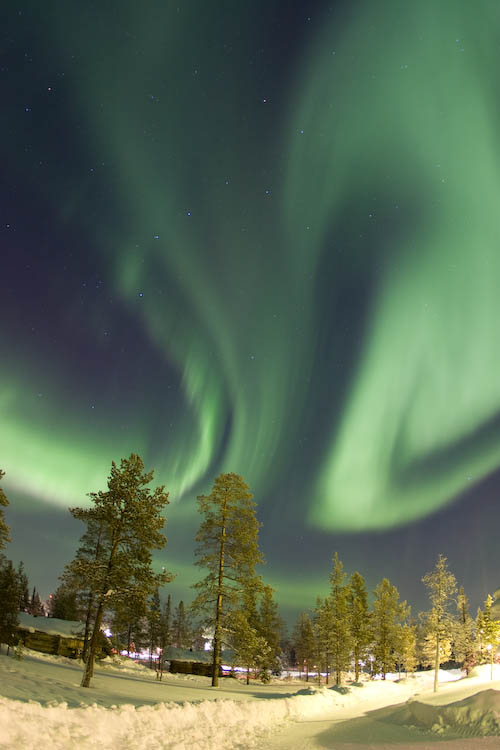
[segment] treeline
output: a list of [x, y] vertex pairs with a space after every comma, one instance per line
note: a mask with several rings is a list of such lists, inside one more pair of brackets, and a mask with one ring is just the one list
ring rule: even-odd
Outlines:
[[[491, 595], [473, 619], [463, 587], [456, 596], [457, 582], [440, 554], [435, 569], [422, 578], [429, 595], [429, 610], [413, 618], [407, 602], [401, 601], [396, 587], [384, 578], [374, 589], [371, 607], [363, 575], [355, 571], [348, 581], [338, 554], [334, 554], [329, 596], [318, 598], [314, 611], [302, 613], [288, 638], [270, 586], [266, 585], [256, 569], [265, 562], [257, 540], [260, 527], [250, 489], [241, 476], [233, 473], [220, 474], [209, 493], [198, 498], [201, 523], [196, 536], [195, 565], [201, 568], [204, 576], [194, 585], [195, 597], [189, 608], [181, 600], [174, 608], [170, 595], [161, 603], [160, 591], [174, 576], [165, 570], [154, 572], [151, 554], [165, 545], [163, 512], [169, 501], [163, 486], [150, 490], [153, 472], [145, 472], [142, 458], [134, 454], [111, 467], [106, 490], [89, 494], [90, 507], [70, 509], [71, 514], [85, 526], [74, 559], [66, 565], [50, 604], [50, 616], [84, 622], [82, 687], [90, 686], [96, 652], [102, 648], [102, 626], [109, 623], [113, 645], [118, 651], [149, 650], [150, 660], [157, 658], [160, 679], [166, 647], [200, 649], [208, 639], [212, 642], [212, 685], [217, 686], [223, 648], [225, 660], [246, 668], [248, 682], [251, 670], [265, 682], [284, 665], [296, 666], [308, 676], [312, 669], [341, 685], [344, 674], [352, 669], [358, 682], [361, 670], [383, 676], [397, 669], [410, 673], [419, 665], [435, 667], [435, 690], [439, 665], [452, 659], [468, 672], [474, 664], [493, 660], [500, 633], [500, 624], [491, 616]], [[4, 556], [0, 560], [0, 642], [15, 643], [18, 611], [46, 614], [35, 588], [30, 596], [22, 563], [17, 570]], [[8, 542], [8, 531], [0, 507], [0, 549]], [[0, 506], [7, 506], [7, 499], [0, 487]]]
[[355, 571], [348, 581], [341, 562], [335, 552], [330, 580], [330, 594], [324, 599], [318, 598], [312, 616], [303, 611], [296, 623], [290, 645], [292, 657], [308, 680], [308, 672], [314, 668], [320, 681], [322, 671], [328, 683], [330, 673], [334, 677], [336, 686], [341, 686], [343, 673], [353, 670], [358, 682], [361, 669], [385, 679], [387, 673], [402, 670], [408, 674], [419, 668], [435, 667], [434, 690], [437, 690], [439, 665], [451, 661], [463, 667], [467, 674], [474, 665], [493, 661], [500, 637], [500, 622], [492, 617], [493, 598], [488, 594], [484, 609], [478, 609], [476, 619], [470, 615], [468, 600], [462, 586], [457, 593], [456, 577], [448, 568], [446, 558], [440, 555], [434, 569], [422, 578], [428, 593], [430, 608], [413, 619], [407, 601], [400, 601], [399, 591], [385, 578], [374, 589], [371, 609], [368, 600], [368, 593], [363, 576]]

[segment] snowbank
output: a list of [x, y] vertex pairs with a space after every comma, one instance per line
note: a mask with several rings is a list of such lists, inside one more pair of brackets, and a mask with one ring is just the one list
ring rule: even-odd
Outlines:
[[29, 750], [39, 747], [41, 738], [54, 750], [72, 750], [92, 748], [133, 748], [137, 750], [152, 750], [159, 748], [182, 750], [196, 746], [197, 750], [209, 750], [223, 743], [226, 750], [242, 744], [248, 747], [258, 747], [261, 733], [286, 718], [287, 710], [281, 701], [267, 701], [265, 712], [258, 701], [241, 702], [233, 701], [204, 701], [197, 704], [187, 703], [183, 705], [159, 703], [155, 706], [136, 707], [129, 705], [108, 709], [96, 705], [82, 708], [69, 709], [66, 703], [46, 707], [34, 702], [25, 703], [0, 698], [1, 747]]
[[388, 716], [384, 720], [446, 737], [474, 737], [500, 735], [500, 690], [487, 689], [463, 700], [443, 706], [430, 705], [419, 701], [411, 701], [403, 708]]
[[96, 705], [69, 708], [66, 702], [44, 705], [34, 701], [24, 702], [0, 698], [0, 720], [2, 747], [13, 749], [21, 747], [25, 750], [38, 748], [41, 736], [55, 750], [73, 750], [99, 747], [103, 750], [115, 747], [153, 750], [158, 748], [210, 750], [223, 745], [225, 749], [263, 747], [263, 735], [268, 736], [289, 721], [321, 720], [351, 711], [356, 714], [370, 708], [403, 700], [413, 693], [418, 682], [404, 686], [386, 680], [385, 684], [369, 682], [364, 687], [354, 687], [345, 692], [307, 685], [295, 695], [258, 700], [204, 700], [198, 703], [161, 703], [136, 707], [129, 704], [108, 708]]
[[[73, 660], [28, 652], [23, 662], [2, 656], [0, 662], [0, 747], [6, 750], [38, 750], [42, 741], [54, 750], [129, 749], [211, 750], [222, 747], [226, 750], [267, 747], [272, 735], [283, 729], [294, 736], [297, 726], [315, 728], [330, 722], [345, 721], [375, 712], [377, 720], [399, 726], [404, 731], [431, 733], [435, 736], [478, 736], [499, 734], [500, 682], [486, 682], [482, 673], [467, 680], [457, 679], [461, 674], [441, 673], [442, 693], [432, 694], [433, 672], [420, 673], [402, 680], [370, 681], [341, 690], [304, 683], [246, 687], [236, 680], [223, 681], [217, 690], [208, 687], [209, 678], [171, 675], [163, 683], [155, 682], [154, 672], [141, 665], [113, 656], [97, 666], [92, 689], [80, 689], [81, 666]], [[296, 747], [293, 740], [286, 748]], [[418, 700], [407, 700], [418, 694]], [[383, 716], [377, 712], [384, 706]]]

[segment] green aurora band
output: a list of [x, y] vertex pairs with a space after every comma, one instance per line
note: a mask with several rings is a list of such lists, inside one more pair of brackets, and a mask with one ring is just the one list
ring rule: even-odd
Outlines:
[[[27, 404], [21, 398], [23, 374], [35, 366], [29, 355], [12, 361], [0, 397], [5, 426], [0, 439], [3, 469], [8, 467], [8, 487], [64, 507], [103, 485], [111, 461], [133, 450], [142, 454], [171, 492], [176, 513], [192, 519], [196, 492], [207, 488], [216, 474], [226, 469], [244, 474], [258, 500], [278, 494], [282, 480], [296, 463], [296, 495], [309, 524], [328, 530], [355, 531], [388, 528], [426, 516], [499, 466], [500, 346], [495, 321], [500, 319], [498, 221], [500, 190], [496, 67], [500, 6], [495, 2], [431, 1], [410, 4], [386, 1], [360, 5], [332, 19], [302, 53], [279, 111], [263, 99], [263, 84], [249, 73], [247, 59], [228, 59], [229, 51], [206, 40], [227, 38], [234, 30], [235, 18], [213, 18], [203, 3], [178, 10], [175, 2], [141, 18], [134, 3], [123, 3], [120, 19], [101, 21], [106, 10], [71, 7], [72, 19], [53, 16], [50, 40], [67, 60], [85, 58], [86, 77], [77, 83], [74, 105], [85, 130], [88, 152], [109, 163], [113, 219], [101, 215], [86, 227], [121, 303], [142, 320], [145, 342], [175, 374], [182, 390], [175, 396], [142, 387], [137, 410], [125, 406], [127, 430], [123, 432], [106, 407], [91, 420], [80, 405], [55, 417], [58, 402], [72, 403], [64, 372], [38, 371], [43, 400]], [[329, 334], [347, 284], [369, 289], [361, 324], [349, 334]], [[60, 202], [61, 221], [83, 225], [87, 185]], [[243, 7], [238, 22], [248, 33], [259, 20]], [[315, 435], [314, 453], [301, 453], [301, 434]], [[98, 310], [88, 328], [103, 328]], [[347, 375], [337, 377], [345, 355]]]

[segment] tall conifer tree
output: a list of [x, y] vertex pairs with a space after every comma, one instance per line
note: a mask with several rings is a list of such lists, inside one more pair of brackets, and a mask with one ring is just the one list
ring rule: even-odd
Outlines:
[[167, 540], [162, 532], [164, 521], [161, 512], [168, 502], [168, 494], [161, 485], [152, 492], [147, 486], [153, 478], [153, 472], [145, 473], [142, 458], [132, 453], [128, 459], [122, 459], [119, 467], [113, 461], [106, 491], [100, 491], [89, 495], [93, 504], [91, 508], [75, 508], [71, 510], [73, 516], [87, 524], [94, 524], [102, 528], [100, 543], [103, 551], [95, 560], [86, 560], [86, 575], [95, 599], [95, 614], [86, 663], [81, 685], [89, 688], [104, 611], [126, 598], [144, 603], [157, 586], [169, 581], [171, 577], [167, 572], [155, 574], [152, 568], [152, 550], [162, 548]]
[[491, 668], [490, 675], [491, 681], [493, 678], [493, 662], [500, 638], [500, 622], [492, 618], [491, 608], [494, 601], [492, 596], [488, 594], [483, 612], [482, 623], [482, 639], [488, 653]]
[[273, 591], [272, 587], [268, 585], [264, 585], [261, 598], [257, 623], [257, 631], [265, 640], [269, 650], [266, 658], [262, 660], [262, 668], [268, 671], [276, 671], [279, 667], [279, 654], [281, 653], [280, 640], [282, 622], [278, 612], [278, 608], [273, 596]]
[[6, 559], [0, 554], [0, 644], [5, 643], [9, 646], [17, 644], [17, 637], [16, 633], [19, 621], [19, 579], [11, 561]]
[[254, 568], [264, 560], [258, 546], [259, 523], [255, 515], [256, 507], [248, 486], [240, 475], [233, 473], [225, 473], [216, 478], [210, 495], [198, 497], [199, 511], [203, 519], [196, 537], [196, 564], [207, 571], [206, 577], [194, 585], [197, 595], [192, 607], [204, 617], [204, 623], [213, 630], [212, 686], [218, 686], [221, 646], [230, 613], [240, 607], [245, 591], [253, 588], [258, 590], [262, 587]]
[[396, 587], [390, 584], [389, 580], [384, 578], [376, 587], [374, 592], [375, 596], [373, 605], [372, 628], [374, 667], [375, 671], [381, 674], [384, 681], [387, 673], [395, 668], [401, 626], [410, 613], [405, 601], [399, 602], [399, 593]]
[[331, 614], [330, 601], [328, 597], [323, 600], [318, 596], [316, 602], [313, 621], [314, 625], [315, 641], [317, 651], [318, 671], [318, 683], [321, 682], [320, 677], [321, 671], [325, 670], [325, 675], [326, 685], [329, 681], [330, 657], [330, 642]]
[[313, 627], [310, 619], [307, 613], [302, 612], [299, 617], [295, 625], [292, 637], [298, 667], [300, 673], [305, 667], [306, 677], [306, 681], [308, 681], [310, 669], [314, 662], [317, 655], [317, 649]]
[[424, 576], [422, 580], [428, 590], [428, 595], [432, 606], [427, 615], [428, 626], [435, 643], [434, 670], [434, 692], [438, 691], [438, 675], [440, 663], [442, 658], [440, 644], [441, 638], [449, 636], [451, 629], [451, 617], [448, 608], [456, 591], [456, 578], [448, 569], [446, 557], [440, 554], [434, 570]]
[[172, 632], [173, 642], [178, 648], [189, 648], [192, 646], [193, 630], [191, 619], [188, 612], [185, 607], [183, 601], [181, 600], [175, 610], [173, 618]]
[[365, 659], [368, 647], [371, 637], [371, 629], [370, 616], [368, 608], [368, 596], [363, 576], [357, 570], [351, 576], [347, 594], [347, 604], [349, 623], [349, 627], [352, 643], [352, 655], [354, 663], [355, 673], [355, 681], [359, 682], [360, 666], [360, 662]]
[[340, 686], [342, 682], [342, 672], [349, 668], [352, 643], [349, 622], [348, 599], [348, 587], [345, 582], [346, 576], [341, 562], [336, 551], [333, 560], [333, 567], [330, 577], [331, 592], [329, 597], [330, 607], [330, 661], [333, 673], [335, 673], [336, 686]]
[[457, 662], [461, 662], [467, 675], [476, 662], [475, 651], [475, 623], [469, 612], [469, 603], [463, 587], [461, 585], [457, 599], [457, 618], [454, 624], [452, 633], [453, 641], [453, 657]]
[[169, 594], [166, 602], [163, 606], [161, 613], [159, 627], [159, 646], [160, 650], [159, 659], [159, 669], [157, 672], [157, 679], [161, 680], [162, 679], [165, 656], [165, 651], [171, 643], [172, 637], [172, 614], [171, 595]]

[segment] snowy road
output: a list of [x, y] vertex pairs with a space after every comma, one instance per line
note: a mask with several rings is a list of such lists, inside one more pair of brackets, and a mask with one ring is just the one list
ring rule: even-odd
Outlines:
[[[311, 720], [301, 719], [289, 722], [280, 732], [269, 738], [266, 744], [266, 750], [364, 750], [500, 750], [500, 740], [499, 736], [445, 739], [438, 735], [426, 737], [418, 729], [395, 723], [394, 719], [397, 712], [407, 705], [407, 700], [389, 705], [385, 695], [378, 695], [350, 707], [333, 709], [328, 717]], [[436, 694], [430, 688], [415, 693], [414, 700], [429, 706], [442, 707], [462, 700], [465, 704], [468, 699], [491, 690], [500, 691], [500, 679], [486, 684], [483, 678], [479, 677], [443, 684]]]

